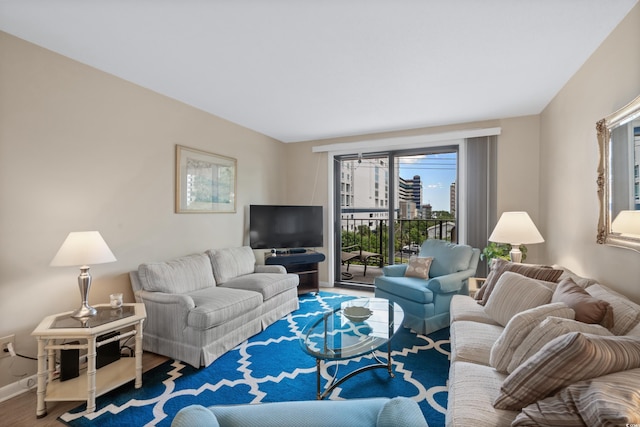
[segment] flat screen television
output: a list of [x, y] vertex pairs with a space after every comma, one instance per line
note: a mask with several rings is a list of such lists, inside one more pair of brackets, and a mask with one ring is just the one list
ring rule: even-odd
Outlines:
[[323, 213], [322, 206], [298, 206], [276, 205], [250, 205], [250, 246], [254, 249], [271, 249], [314, 248], [323, 246]]

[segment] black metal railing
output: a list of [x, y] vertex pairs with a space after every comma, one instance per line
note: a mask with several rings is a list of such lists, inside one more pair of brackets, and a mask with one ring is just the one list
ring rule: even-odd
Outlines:
[[[413, 254], [418, 253], [420, 246], [425, 239], [437, 239], [457, 242], [455, 219], [400, 219], [392, 222], [394, 229], [394, 255], [395, 259], [393, 263], [404, 262]], [[379, 257], [372, 258], [375, 262], [368, 265], [377, 265], [381, 267], [390, 263], [388, 259], [389, 231], [389, 220], [383, 219], [353, 219], [343, 218], [341, 222], [341, 243], [343, 250], [348, 252], [361, 251], [379, 254]], [[359, 259], [355, 259], [351, 262], [358, 263]]]

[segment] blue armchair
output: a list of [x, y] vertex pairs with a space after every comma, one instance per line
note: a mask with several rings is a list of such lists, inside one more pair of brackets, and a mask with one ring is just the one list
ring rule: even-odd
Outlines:
[[388, 299], [399, 304], [405, 312], [404, 326], [410, 328], [418, 333], [427, 334], [448, 326], [450, 322], [450, 306], [451, 300], [455, 294], [463, 294], [468, 295], [468, 279], [476, 274], [480, 254], [480, 250], [467, 245], [453, 244], [442, 240], [428, 239], [421, 245], [419, 257], [433, 257], [429, 272], [429, 280], [415, 277], [405, 277], [407, 264], [390, 265], [383, 268], [383, 276], [375, 278], [375, 296]]

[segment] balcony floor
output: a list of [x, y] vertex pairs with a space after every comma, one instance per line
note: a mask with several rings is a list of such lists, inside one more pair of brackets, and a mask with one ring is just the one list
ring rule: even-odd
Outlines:
[[[348, 273], [352, 275], [352, 277], [348, 278], [343, 274], [342, 279], [340, 283], [350, 286], [364, 285], [373, 286], [374, 278], [382, 275], [382, 267], [371, 265], [367, 266], [366, 277], [364, 274], [364, 266], [351, 264], [349, 267]], [[347, 273], [347, 265], [341, 265], [341, 272], [343, 273]]]

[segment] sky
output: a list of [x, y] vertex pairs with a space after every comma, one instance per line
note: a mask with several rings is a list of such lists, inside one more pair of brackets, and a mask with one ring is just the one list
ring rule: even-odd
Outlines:
[[422, 198], [423, 204], [431, 204], [434, 211], [444, 210], [442, 211], [450, 211], [450, 184], [456, 181], [456, 171], [457, 153], [446, 153], [444, 154], [436, 154], [406, 157], [402, 157], [400, 161], [399, 172], [400, 177], [407, 179], [411, 179], [416, 175], [421, 176], [422, 188]]

